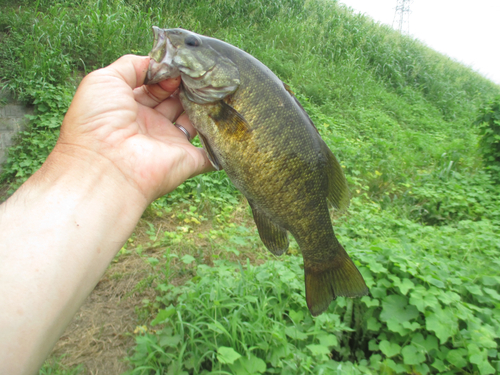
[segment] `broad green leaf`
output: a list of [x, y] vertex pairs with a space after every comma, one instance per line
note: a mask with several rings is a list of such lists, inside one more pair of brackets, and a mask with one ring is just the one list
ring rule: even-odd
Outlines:
[[481, 375], [485, 374], [491, 374], [495, 372], [493, 367], [489, 364], [488, 359], [488, 352], [486, 349], [480, 350], [476, 344], [472, 343], [467, 346], [469, 353], [469, 361], [477, 366], [480, 371]]
[[407, 365], [417, 365], [425, 361], [425, 356], [423, 352], [418, 347], [411, 345], [409, 345], [404, 347], [401, 351], [401, 353], [403, 357], [404, 363]]
[[301, 309], [297, 312], [293, 310], [290, 310], [289, 315], [293, 322], [296, 324], [300, 323], [304, 318], [304, 313]]
[[387, 290], [386, 288], [378, 287], [374, 287], [370, 288], [370, 294], [375, 298], [382, 298], [386, 296], [387, 294]]
[[472, 294], [480, 296], [483, 296], [483, 293], [481, 289], [478, 285], [468, 285], [470, 286], [466, 286], [466, 289]]
[[403, 296], [397, 295], [390, 295], [383, 298], [382, 303], [382, 311], [380, 315], [380, 319], [386, 322], [395, 321], [401, 323], [411, 320], [417, 317], [419, 313], [415, 306], [408, 305], [408, 298]]
[[380, 349], [378, 343], [377, 345], [377, 340], [373, 339], [369, 341], [368, 345], [368, 349], [373, 352], [381, 350]]
[[496, 373], [495, 369], [494, 369], [488, 361], [484, 361], [477, 365], [481, 375], [487, 375]]
[[150, 263], [153, 267], [157, 265], [159, 262], [159, 260], [158, 259], [153, 257], [148, 257], [150, 258], [147, 258], [148, 263]]
[[403, 328], [410, 329], [408, 330], [414, 331], [420, 328], [422, 326], [419, 323], [415, 322], [403, 322], [402, 324]]
[[382, 325], [378, 321], [375, 317], [371, 316], [367, 321], [367, 329], [370, 330], [375, 331], [379, 331]]
[[372, 298], [368, 296], [364, 296], [361, 298], [361, 302], [363, 302], [367, 307], [378, 306], [380, 305], [380, 303], [378, 299]]
[[394, 285], [399, 288], [401, 292], [403, 295], [407, 295], [407, 294], [409, 290], [414, 288], [414, 283], [410, 280], [406, 278], [405, 278], [402, 280], [399, 279], [399, 278], [394, 280]]
[[[475, 355], [477, 354], [481, 354], [481, 350], [480, 349], [475, 343], [470, 343], [472, 344], [468, 344], [467, 347], [469, 356]], [[471, 362], [474, 363], [476, 362]]]
[[368, 266], [372, 272], [377, 273], [387, 274], [388, 272], [388, 271], [382, 264], [375, 261], [369, 263]]
[[285, 330], [286, 335], [293, 339], [298, 340], [303, 340], [307, 339], [307, 335], [304, 333], [300, 331], [295, 327], [293, 326], [288, 326], [290, 327], [286, 327]]
[[477, 353], [479, 354], [476, 354], [469, 356], [469, 361], [474, 364], [478, 365], [486, 360], [485, 356], [481, 353]]
[[459, 295], [456, 293], [450, 291], [446, 291], [439, 294], [439, 296], [437, 297], [444, 305], [448, 305], [452, 303], [460, 301], [461, 299], [460, 295]]
[[415, 371], [417, 374], [426, 375], [430, 372], [430, 370], [429, 366], [425, 363], [421, 363], [415, 366]]
[[435, 278], [429, 275], [428, 275], [423, 278], [423, 279], [429, 283], [437, 287], [442, 289], [445, 288], [445, 284], [442, 281]]
[[434, 331], [436, 335], [440, 340], [441, 344], [443, 344], [452, 336], [458, 331], [458, 322], [453, 312], [449, 307], [444, 309], [437, 309], [435, 312], [427, 314], [426, 319], [426, 326], [427, 330]]
[[175, 347], [178, 345], [182, 338], [180, 335], [168, 336], [169, 335], [160, 336], [160, 346], [164, 347], [168, 346], [171, 347]]
[[173, 362], [172, 364], [168, 366], [168, 369], [165, 375], [188, 375], [189, 373], [181, 370], [182, 368], [182, 364], [180, 364], [177, 362]]
[[271, 353], [271, 355], [270, 362], [273, 367], [277, 367], [280, 362], [281, 358], [282, 358], [286, 357], [289, 353], [290, 348], [286, 345], [282, 345], [275, 348]]
[[467, 350], [463, 349], [464, 348], [460, 348], [455, 350], [450, 350], [447, 355], [447, 360], [456, 367], [460, 369], [464, 367], [467, 363], [467, 361], [465, 357], [467, 354]]
[[311, 344], [306, 346], [310, 351], [311, 351], [312, 355], [326, 355], [330, 354], [331, 350], [326, 346], [322, 345]]
[[195, 258], [192, 256], [188, 254], [184, 255], [181, 259], [181, 261], [187, 265], [193, 262], [194, 260], [195, 262]]
[[222, 346], [218, 348], [218, 352], [217, 357], [218, 361], [225, 364], [230, 364], [234, 363], [237, 359], [241, 357], [241, 355], [232, 348], [230, 347], [229, 347]]
[[321, 334], [323, 335], [318, 335], [317, 338], [319, 341], [321, 345], [329, 347], [338, 345], [338, 340], [336, 336], [332, 334]]
[[378, 370], [380, 369], [380, 365], [382, 361], [382, 356], [378, 354], [375, 354], [370, 357], [370, 366], [376, 370]]
[[494, 286], [500, 284], [500, 277], [498, 276], [483, 276], [482, 279], [483, 284], [489, 286]]
[[409, 303], [417, 308], [421, 312], [425, 312], [426, 307], [436, 308], [440, 306], [440, 305], [436, 297], [428, 292], [428, 290], [418, 285], [410, 294], [411, 296], [409, 300]]
[[497, 293], [496, 290], [490, 288], [484, 287], [483, 288], [484, 292], [485, 292], [490, 295], [490, 296], [498, 301], [500, 301], [500, 294]]
[[498, 336], [493, 333], [491, 329], [487, 329], [486, 327], [478, 326], [474, 327], [474, 324], [470, 324], [470, 327], [469, 331], [472, 341], [481, 347], [488, 348], [496, 348], [497, 346], [495, 339]]
[[446, 370], [446, 366], [445, 366], [443, 361], [439, 359], [435, 359], [434, 364], [433, 362], [431, 366], [432, 366], [438, 370], [438, 371], [443, 372]]
[[375, 285], [375, 282], [372, 275], [371, 271], [366, 267], [358, 267], [358, 268], [364, 279], [366, 284], [369, 289], [374, 285]]
[[396, 373], [399, 374], [403, 374], [407, 372], [405, 367], [403, 364], [399, 363], [397, 363], [391, 359], [388, 358], [383, 362]]
[[151, 321], [151, 325], [154, 326], [156, 325], [164, 322], [176, 312], [176, 308], [171, 305], [165, 309], [160, 309], [157, 315], [153, 321]]
[[409, 334], [410, 332], [411, 331], [405, 328], [404, 328], [402, 324], [395, 320], [389, 320], [387, 323], [386, 321], [387, 327], [390, 331], [398, 333], [402, 336], [405, 336]]
[[260, 358], [252, 354], [250, 354], [249, 358], [243, 356], [239, 358], [239, 359], [229, 366], [231, 369], [233, 374], [242, 375], [254, 375], [258, 373], [264, 373], [267, 368], [266, 363]]
[[384, 353], [387, 357], [391, 357], [400, 353], [401, 349], [400, 345], [396, 343], [391, 343], [387, 340], [383, 340], [379, 343], [379, 347], [383, 354]]
[[433, 350], [438, 350], [439, 348], [438, 342], [435, 336], [431, 335], [429, 335], [424, 339], [423, 335], [420, 333], [418, 333], [413, 336], [412, 340], [412, 344], [416, 345], [417, 347], [421, 347], [428, 353], [432, 351]]

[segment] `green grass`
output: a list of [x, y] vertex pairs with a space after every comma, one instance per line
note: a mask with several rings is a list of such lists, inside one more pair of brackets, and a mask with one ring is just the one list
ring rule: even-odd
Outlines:
[[[490, 220], [477, 221], [463, 220], [457, 225], [435, 227], [420, 225], [405, 219], [399, 219], [375, 203], [369, 204], [356, 197], [350, 218], [336, 227], [342, 241], [357, 263], [372, 293], [360, 300], [340, 299], [331, 305], [327, 313], [313, 319], [308, 312], [304, 294], [301, 257], [289, 256], [282, 260], [271, 260], [260, 266], [231, 263], [223, 260], [215, 261], [215, 268], [199, 263], [192, 257], [183, 258], [183, 262], [195, 266], [196, 276], [180, 287], [173, 286], [167, 278], [157, 283], [157, 303], [162, 306], [148, 330], [137, 336], [135, 352], [129, 359], [134, 368], [129, 374], [169, 373], [176, 374], [238, 374], [273, 373], [298, 374], [345, 373], [347, 368], [353, 374], [432, 373], [471, 373], [492, 374], [499, 362], [488, 358], [496, 358], [500, 329], [500, 276], [498, 254], [500, 234]], [[232, 237], [237, 238], [242, 234], [233, 230]]]
[[[313, 320], [305, 308], [301, 262], [296, 244], [292, 243], [292, 255], [257, 266], [246, 261], [246, 254], [264, 251], [255, 231], [233, 221], [241, 198], [223, 171], [185, 181], [175, 192], [153, 203], [147, 214], [176, 216], [187, 223], [174, 233], [150, 227], [152, 245], [163, 252], [166, 267], [150, 258], [152, 273], [143, 285], [153, 285], [158, 297], [139, 308], [139, 316], [155, 318], [146, 333], [137, 335], [137, 345], [129, 360], [133, 373], [296, 374], [311, 373], [393, 374], [397, 373], [490, 374], [500, 371], [500, 263], [500, 188], [494, 166], [497, 138], [485, 141], [486, 128], [497, 130], [493, 98], [500, 93], [500, 88], [480, 75], [415, 41], [360, 15], [354, 15], [334, 1], [310, 0], [169, 1], [133, 0], [34, 2], [0, 2], [0, 80], [23, 100], [36, 108], [29, 126], [9, 152], [2, 177], [3, 184], [16, 188], [39, 167], [57, 140], [58, 128], [81, 76], [127, 53], [147, 54], [152, 45], [151, 26], [181, 27], [228, 41], [259, 58], [290, 86], [343, 166], [353, 195], [350, 214], [336, 220], [335, 229], [370, 285], [371, 295], [355, 301], [341, 299], [332, 304], [327, 314]], [[203, 250], [195, 246], [191, 236], [198, 230], [191, 220], [212, 222], [207, 239], [215, 267], [204, 265]], [[184, 285], [176, 288], [169, 283], [178, 272], [194, 277]], [[179, 253], [182, 266], [180, 271], [168, 266]], [[242, 264], [229, 261], [238, 256]]]

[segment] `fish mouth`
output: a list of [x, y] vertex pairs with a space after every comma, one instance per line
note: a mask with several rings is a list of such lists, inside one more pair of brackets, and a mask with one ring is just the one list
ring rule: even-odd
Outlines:
[[210, 69], [202, 71], [196, 71], [180, 62], [183, 60], [178, 58], [177, 53], [178, 50], [169, 37], [169, 29], [161, 29], [153, 25], [154, 41], [154, 45], [149, 54], [150, 59], [148, 71], [145, 78], [144, 84], [154, 84], [169, 78], [177, 78], [182, 73], [186, 74], [194, 80], [199, 80], [206, 76], [206, 74], [213, 70], [213, 65]]
[[148, 71], [145, 78], [144, 84], [154, 84], [166, 79], [180, 76], [180, 70], [173, 64], [173, 60], [177, 52], [177, 48], [173, 46], [165, 31], [153, 25], [154, 43], [153, 48], [149, 54], [150, 59]]

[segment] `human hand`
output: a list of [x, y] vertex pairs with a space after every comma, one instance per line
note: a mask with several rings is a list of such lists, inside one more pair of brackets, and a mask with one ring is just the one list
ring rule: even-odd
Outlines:
[[183, 111], [180, 101], [171, 95], [179, 86], [180, 78], [167, 80], [154, 85], [142, 86], [149, 64], [149, 58], [131, 55], [126, 55], [109, 66], [91, 73], [82, 80], [63, 122], [60, 137], [54, 151], [79, 155], [84, 158], [107, 159], [122, 173], [126, 180], [144, 196], [148, 202], [173, 190], [185, 180], [196, 175], [213, 169], [203, 149], [194, 147], [183, 133], [173, 125], [174, 121], [186, 128], [192, 137], [196, 136], [196, 131]]

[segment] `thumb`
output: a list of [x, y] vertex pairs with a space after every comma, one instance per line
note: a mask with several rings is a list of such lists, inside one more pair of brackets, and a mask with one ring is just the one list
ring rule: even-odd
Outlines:
[[115, 76], [121, 79], [129, 85], [133, 89], [143, 85], [149, 65], [150, 58], [148, 56], [126, 55], [120, 58], [108, 66], [100, 70], [103, 73]]

